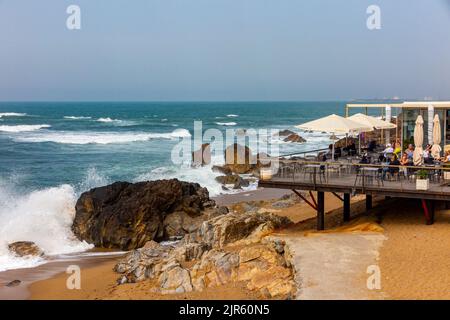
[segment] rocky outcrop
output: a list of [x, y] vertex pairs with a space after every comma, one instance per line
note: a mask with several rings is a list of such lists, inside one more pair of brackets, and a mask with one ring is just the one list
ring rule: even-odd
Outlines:
[[163, 246], [153, 242], [146, 244], [143, 248], [132, 251], [116, 265], [114, 270], [121, 274], [118, 283], [135, 282], [150, 279], [157, 282], [153, 290], [165, 294], [201, 291], [209, 287], [219, 286], [234, 281], [242, 281], [246, 283], [248, 289], [260, 292], [264, 297], [272, 297], [291, 298], [295, 293], [295, 284], [289, 262], [285, 257], [284, 242], [262, 239], [279, 227], [283, 227], [290, 223], [288, 219], [269, 214], [251, 213], [253, 214], [230, 214], [205, 221], [199, 230], [194, 233], [188, 235], [174, 247]]
[[306, 140], [302, 137], [297, 134], [293, 133], [295, 134], [291, 134], [284, 139], [283, 141], [285, 142], [302, 143], [306, 142]]
[[210, 199], [207, 189], [195, 183], [182, 182], [176, 179], [134, 183], [118, 182], [104, 187], [96, 188], [82, 194], [76, 204], [76, 215], [72, 227], [73, 232], [80, 240], [84, 240], [98, 247], [111, 248], [119, 248], [123, 250], [128, 250], [141, 247], [150, 240], [162, 240], [196, 231], [204, 220], [226, 213], [226, 209], [217, 208], [214, 201]]
[[8, 245], [8, 250], [17, 256], [22, 257], [29, 256], [33, 256], [37, 257], [44, 256], [44, 251], [40, 248], [33, 242], [29, 241], [18, 241], [20, 242], [15, 242]]

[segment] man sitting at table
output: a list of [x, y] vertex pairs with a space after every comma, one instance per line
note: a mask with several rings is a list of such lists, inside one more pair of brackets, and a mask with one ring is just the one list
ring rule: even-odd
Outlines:
[[[382, 176], [382, 180], [385, 180], [386, 174], [388, 171], [390, 175], [390, 176], [394, 176], [397, 172], [397, 175], [399, 171], [399, 167], [384, 167], [383, 169]], [[392, 154], [387, 164], [390, 166], [399, 166], [400, 164], [400, 162], [395, 154]]]
[[407, 150], [406, 148], [405, 152], [407, 155], [409, 157], [407, 158], [412, 160], [413, 158], [415, 148], [414, 147], [412, 144], [409, 144]]
[[351, 156], [355, 155], [356, 153], [356, 146], [354, 141], [352, 140], [349, 145], [346, 145], [348, 146], [342, 149], [345, 151], [347, 151], [348, 155]]

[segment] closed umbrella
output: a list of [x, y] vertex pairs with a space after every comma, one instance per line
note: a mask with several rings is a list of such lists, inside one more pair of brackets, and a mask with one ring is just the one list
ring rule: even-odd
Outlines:
[[413, 161], [415, 166], [419, 166], [423, 164], [423, 146], [422, 148], [423, 142], [423, 126], [424, 122], [422, 117], [423, 116], [419, 115], [416, 121], [416, 124], [414, 130], [414, 140], [415, 148], [413, 156]]
[[432, 130], [433, 136], [433, 143], [432, 150], [431, 148], [433, 158], [437, 159], [440, 158], [440, 154], [442, 150], [441, 145], [440, 147], [441, 139], [441, 129], [439, 116], [437, 113], [434, 117], [433, 124], [433, 132]]

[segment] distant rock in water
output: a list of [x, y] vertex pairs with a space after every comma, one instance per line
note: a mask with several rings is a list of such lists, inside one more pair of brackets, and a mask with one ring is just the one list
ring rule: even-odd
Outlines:
[[98, 247], [111, 248], [119, 248], [123, 250], [128, 250], [142, 247], [148, 240], [163, 240], [178, 236], [183, 236], [187, 233], [196, 231], [204, 220], [226, 213], [228, 211], [216, 207], [215, 202], [209, 198], [209, 194], [206, 188], [202, 188], [199, 184], [180, 181], [176, 179], [134, 183], [118, 182], [104, 187], [96, 188], [82, 194], [76, 204], [76, 215], [72, 227], [73, 232], [80, 240], [84, 240]]
[[286, 129], [284, 130], [282, 130], [278, 132], [278, 135], [281, 136], [289, 136], [293, 134], [294, 134], [296, 133], [290, 130]]
[[224, 185], [226, 185], [233, 184], [233, 188], [236, 189], [240, 189], [243, 187], [248, 187], [249, 185], [249, 181], [244, 179], [238, 175], [234, 174], [233, 175], [229, 175], [219, 176], [215, 178], [216, 181]]
[[18, 241], [20, 242], [15, 242], [8, 245], [8, 247], [9, 251], [20, 257], [31, 256], [35, 256], [39, 257], [44, 255], [44, 253], [34, 242], [28, 241]]
[[303, 143], [307, 141], [302, 137], [297, 134], [294, 133], [285, 138], [283, 141], [286, 142]]

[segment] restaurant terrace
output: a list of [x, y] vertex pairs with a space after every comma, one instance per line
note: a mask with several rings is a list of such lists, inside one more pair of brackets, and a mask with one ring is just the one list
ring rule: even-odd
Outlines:
[[[344, 203], [343, 220], [349, 222], [351, 214], [350, 198], [358, 194], [366, 195], [366, 210], [372, 209], [372, 200], [374, 196], [383, 196], [393, 198], [407, 198], [412, 199], [422, 206], [426, 223], [433, 224], [435, 207], [439, 203], [444, 203], [448, 207], [450, 201], [450, 102], [423, 102], [382, 103], [354, 103], [345, 105], [345, 117], [332, 115], [306, 123], [298, 125], [298, 129], [306, 131], [317, 131], [329, 133], [332, 144], [329, 149], [312, 150], [271, 159], [271, 167], [261, 169], [259, 187], [286, 189], [291, 190], [317, 211], [317, 230], [323, 230], [325, 226], [325, 192], [330, 192]], [[345, 140], [344, 148], [337, 144]], [[346, 136], [338, 141], [337, 135]], [[309, 193], [309, 197], [305, 197], [305, 191]], [[364, 112], [355, 115], [355, 111]], [[358, 138], [350, 139], [351, 135]], [[318, 192], [315, 198], [313, 192]]]

